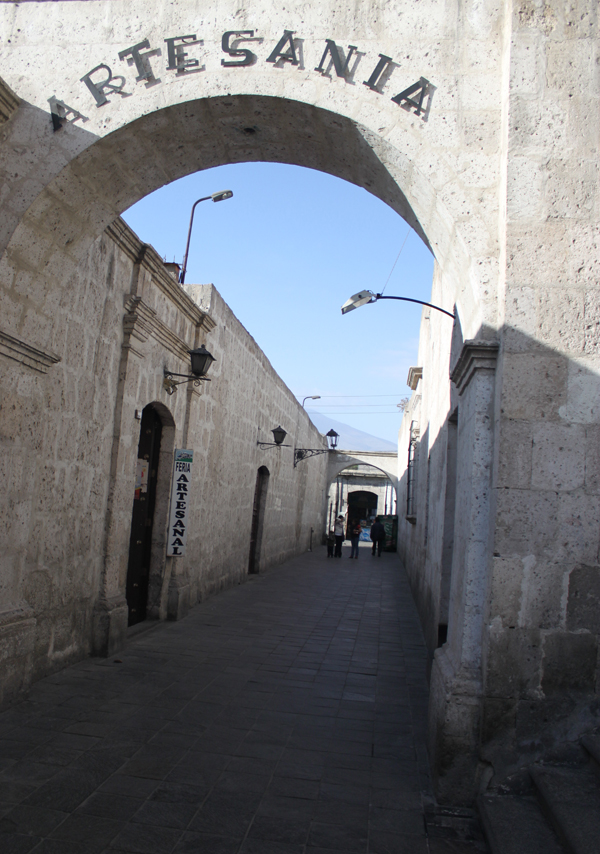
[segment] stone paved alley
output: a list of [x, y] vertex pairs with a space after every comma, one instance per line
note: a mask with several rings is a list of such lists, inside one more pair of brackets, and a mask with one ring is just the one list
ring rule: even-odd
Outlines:
[[427, 690], [424, 647], [414, 606], [395, 554], [372, 559], [369, 548], [362, 548], [358, 561], [328, 560], [322, 547], [201, 604], [179, 623], [162, 623], [130, 639], [126, 649], [110, 659], [87, 659], [34, 685], [28, 700], [0, 714], [0, 850], [5, 854], [94, 854], [104, 852], [242, 854], [329, 854], [355, 852], [378, 854], [442, 854], [481, 850], [479, 842], [461, 842], [431, 817], [433, 808], [426, 754]]

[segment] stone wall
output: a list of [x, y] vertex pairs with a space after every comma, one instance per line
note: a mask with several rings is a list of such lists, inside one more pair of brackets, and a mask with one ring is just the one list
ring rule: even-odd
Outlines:
[[509, 768], [522, 754], [537, 755], [561, 740], [573, 739], [598, 722], [598, 646], [600, 631], [594, 606], [600, 582], [599, 534], [600, 492], [598, 453], [600, 434], [600, 355], [599, 351], [600, 257], [599, 229], [600, 49], [597, 2], [572, 3], [555, 1], [542, 4], [521, 3], [514, 8], [511, 23], [511, 78], [507, 114], [506, 238], [505, 288], [501, 299], [502, 347], [496, 379], [495, 416], [498, 420], [493, 493], [495, 525], [492, 535], [490, 577], [485, 614], [488, 630], [484, 639], [485, 689], [482, 724], [482, 757], [496, 768]]
[[[152, 248], [141, 243], [122, 220], [117, 220], [93, 245], [77, 272], [77, 291], [66, 280], [63, 299], [53, 305], [48, 350], [41, 352], [5, 334], [1, 342], [0, 464], [3, 482], [1, 514], [10, 521], [1, 542], [0, 607], [1, 670], [4, 702], [24, 691], [29, 682], [90, 652], [111, 653], [124, 643], [127, 621], [125, 590], [139, 429], [136, 413], [153, 403], [163, 424], [154, 527], [149, 600], [150, 618], [181, 618], [190, 606], [218, 590], [247, 578], [253, 499], [258, 467], [266, 465], [270, 473], [259, 567], [260, 572], [309, 547], [310, 527], [320, 531], [324, 522], [326, 454], [293, 467], [293, 447], [259, 450], [257, 439], [272, 440], [270, 430], [280, 423], [289, 433], [286, 444], [325, 448], [324, 440], [256, 344], [211, 285], [180, 288]], [[192, 448], [195, 454], [191, 492], [191, 521], [185, 557], [165, 557], [166, 527], [174, 447]], [[207, 381], [199, 389], [183, 384], [171, 398], [163, 387], [163, 370], [189, 373], [188, 349], [205, 342], [217, 360]], [[32, 281], [22, 301], [45, 298]]]
[[[439, 797], [466, 801], [477, 792], [599, 724], [598, 671], [599, 624], [596, 618], [600, 572], [598, 446], [600, 417], [597, 403], [600, 390], [596, 309], [600, 295], [598, 233], [600, 195], [598, 178], [599, 92], [597, 5], [554, 3], [515, 4], [511, 20], [503, 101], [505, 172], [498, 202], [505, 221], [501, 241], [497, 329], [483, 324], [474, 337], [463, 332], [461, 310], [451, 335], [439, 313], [424, 311], [419, 356], [423, 377], [416, 387], [400, 432], [401, 496], [406, 497], [406, 463], [411, 421], [418, 428], [415, 518], [402, 523], [401, 547], [417, 598], [431, 656], [430, 745]], [[443, 271], [436, 271], [432, 301], [448, 309], [455, 299]]]

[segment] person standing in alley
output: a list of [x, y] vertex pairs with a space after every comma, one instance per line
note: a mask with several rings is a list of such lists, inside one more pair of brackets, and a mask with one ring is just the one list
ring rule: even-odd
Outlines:
[[385, 541], [386, 537], [385, 528], [378, 515], [372, 525], [370, 532], [370, 537], [372, 541], [372, 556], [375, 556], [376, 550], [380, 558], [382, 550], [385, 545]]
[[351, 549], [351, 553], [350, 558], [354, 558], [358, 559], [359, 541], [362, 528], [361, 527], [360, 520], [356, 519], [351, 523], [350, 528]]
[[334, 556], [340, 558], [342, 555], [342, 544], [344, 540], [344, 519], [343, 515], [339, 515], [336, 520], [334, 526], [335, 548]]
[[330, 529], [327, 536], [326, 540], [327, 550], [327, 557], [334, 557], [335, 537], [334, 530]]

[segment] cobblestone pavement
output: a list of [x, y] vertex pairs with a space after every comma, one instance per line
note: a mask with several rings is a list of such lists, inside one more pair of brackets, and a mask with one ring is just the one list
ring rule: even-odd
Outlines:
[[206, 601], [179, 623], [162, 623], [130, 640], [125, 650], [110, 659], [89, 659], [36, 683], [26, 701], [0, 714], [0, 851], [4, 854], [91, 854], [133, 852], [140, 854], [349, 854], [446, 854], [476, 849], [426, 828], [425, 817], [432, 804], [425, 746], [427, 691], [424, 645], [407, 583], [394, 554], [375, 558], [363, 547], [358, 560], [328, 560], [322, 547]]

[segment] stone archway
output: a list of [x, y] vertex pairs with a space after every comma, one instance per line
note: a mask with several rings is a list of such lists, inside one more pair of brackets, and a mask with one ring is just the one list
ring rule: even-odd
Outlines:
[[[529, 574], [519, 543], [505, 532], [516, 523], [523, 494], [528, 508], [541, 496], [559, 492], [570, 519], [569, 490], [553, 481], [551, 461], [541, 466], [546, 480], [503, 470], [517, 439], [529, 447], [537, 430], [551, 458], [553, 443], [562, 450], [565, 425], [597, 424], [597, 416], [580, 415], [576, 365], [593, 365], [596, 343], [598, 196], [597, 17], [592, 3], [540, 5], [476, 0], [347, 4], [334, 0], [317, 5], [225, 2], [200, 12], [194, 0], [116, 3], [106, 0], [0, 4], [0, 69], [10, 88], [0, 92], [2, 204], [0, 227], [0, 346], [51, 379], [46, 388], [30, 379], [27, 393], [43, 403], [46, 422], [17, 398], [12, 409], [27, 454], [44, 456], [68, 400], [74, 437], [92, 459], [97, 445], [90, 400], [104, 416], [102, 394], [94, 398], [94, 365], [102, 354], [87, 329], [111, 335], [114, 307], [89, 286], [90, 247], [127, 206], [173, 179], [218, 164], [260, 160], [292, 163], [330, 172], [380, 197], [417, 229], [436, 257], [435, 301], [456, 306], [465, 342], [451, 375], [461, 397], [462, 512], [455, 533], [459, 544], [455, 626], [433, 672], [431, 743], [439, 788], [448, 800], [470, 800], [489, 777], [491, 760], [501, 768], [512, 763], [517, 709], [530, 703], [529, 628], [538, 626], [534, 611], [511, 616]], [[558, 660], [588, 622], [565, 634], [566, 614], [562, 603], [553, 607], [544, 661]], [[424, 314], [433, 374], [448, 373], [449, 336]], [[446, 414], [443, 390], [431, 424], [431, 448]], [[557, 412], [534, 400], [549, 378]], [[482, 730], [503, 733], [485, 756], [479, 751]], [[509, 649], [515, 663], [507, 680], [493, 666]], [[19, 542], [15, 538], [7, 585], [19, 577]], [[540, 511], [539, 530], [556, 530], [550, 510]], [[587, 434], [573, 445], [597, 459]], [[598, 486], [580, 499], [591, 516]], [[543, 580], [527, 601], [543, 601]], [[13, 406], [10, 385], [4, 398]]]
[[[464, 132], [465, 116], [473, 125], [480, 119], [481, 103], [469, 103], [468, 81], [480, 86], [481, 69], [448, 60], [465, 50], [465, 26], [449, 21], [443, 0], [425, 13], [409, 2], [374, 10], [368, 25], [338, 0], [331, 0], [327, 16], [322, 9], [292, 11], [289, 24], [275, 4], [243, 9], [231, 2], [220, 7], [218, 20], [198, 20], [196, 3], [132, 2], [125, 6], [101, 0], [72, 0], [68, 2], [0, 5], [0, 28], [6, 37], [0, 52], [1, 72], [18, 99], [4, 98], [9, 105], [0, 146], [5, 190], [0, 227], [0, 289], [3, 343], [53, 367], [50, 409], [58, 411], [72, 390], [73, 439], [84, 447], [98, 427], [88, 404], [94, 399], [97, 329], [109, 335], [114, 306], [91, 286], [93, 276], [81, 275], [94, 263], [90, 247], [126, 208], [157, 188], [177, 178], [216, 165], [256, 160], [291, 163], [325, 171], [356, 184], [384, 201], [417, 230], [433, 251], [447, 304], [456, 304], [467, 337], [496, 328], [498, 212], [494, 187], [501, 167], [500, 146], [483, 151], [478, 137]], [[478, 27], [468, 32], [472, 48], [483, 51], [494, 74], [502, 74], [502, 43], [497, 10], [482, 14], [476, 2]], [[262, 42], [247, 42], [257, 60], [246, 67], [222, 66], [224, 33], [253, 31]], [[421, 78], [429, 80], [425, 114], [409, 90]], [[486, 121], [494, 119], [500, 134], [502, 103], [486, 104]], [[150, 77], [141, 74], [135, 56], [161, 48], [162, 58], [146, 57], [141, 68], [157, 72]], [[477, 152], [478, 169], [470, 169], [471, 150], [465, 159], [465, 146]], [[351, 60], [351, 74], [335, 64], [342, 56]], [[171, 48], [175, 51], [175, 68], [168, 68]], [[42, 437], [35, 450], [43, 456], [46, 451]], [[295, 48], [297, 64], [284, 56]], [[166, 41], [187, 34], [177, 45]], [[197, 67], [184, 65], [199, 57]], [[28, 59], [35, 50], [35, 67]]]
[[[130, 3], [124, 8], [103, 0], [73, 0], [69, 2], [1, 5], [0, 27], [7, 36], [0, 58], [6, 81], [23, 100], [5, 129], [4, 151], [8, 183], [0, 241], [2, 282], [7, 286], [7, 331], [17, 337], [35, 323], [37, 347], [52, 351], [52, 334], [38, 300], [24, 308], [20, 299], [34, 275], [45, 292], [56, 289], [56, 270], [62, 282], [69, 282], [92, 240], [126, 208], [165, 183], [210, 166], [252, 160], [292, 163], [326, 171], [368, 189], [404, 217], [431, 246], [469, 337], [474, 337], [483, 325], [495, 327], [498, 212], [488, 201], [500, 167], [499, 147], [494, 154], [480, 153], [477, 169], [466, 168], [469, 145], [481, 150], [480, 140], [467, 137], [461, 127], [468, 112], [475, 122], [482, 104], [469, 104], [467, 85], [481, 80], [481, 71], [464, 62], [451, 69], [448, 58], [465, 49], [465, 22], [450, 22], [443, 0], [437, 0], [426, 16], [411, 3], [372, 11], [370, 27], [351, 17], [337, 0], [330, 3], [331, 24], [324, 28], [321, 10], [312, 17], [289, 12], [292, 22], [282, 21], [275, 5], [242, 9], [224, 4], [215, 20], [199, 20], [193, 3]], [[501, 76], [502, 44], [496, 33], [504, 10], [481, 11], [477, 3], [477, 28], [468, 32], [472, 49], [485, 50], [489, 72]], [[410, 96], [393, 101], [421, 79], [428, 81], [423, 112]], [[252, 54], [247, 66], [224, 50], [225, 36]], [[56, 49], [71, 24], [77, 36], [57, 61]], [[352, 54], [344, 71], [333, 62], [346, 52]], [[500, 122], [501, 103], [492, 99], [485, 107], [496, 111]], [[25, 135], [30, 156], [21, 156]], [[27, 59], [35, 48], [35, 68]]]

